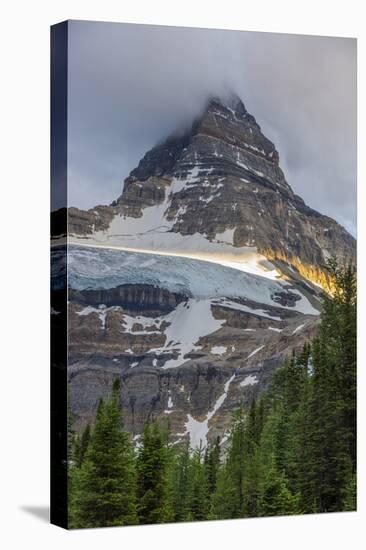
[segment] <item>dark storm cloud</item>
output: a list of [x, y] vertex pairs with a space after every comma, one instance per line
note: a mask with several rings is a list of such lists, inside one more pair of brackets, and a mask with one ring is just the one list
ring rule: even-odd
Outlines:
[[201, 109], [209, 94], [221, 95], [233, 90], [242, 98], [247, 108], [256, 118], [265, 134], [274, 141], [280, 154], [280, 162], [290, 185], [310, 206], [336, 219], [355, 235], [356, 229], [356, 42], [350, 39], [164, 27], [83, 22], [72, 21], [69, 30], [69, 203], [84, 208], [109, 203], [120, 194], [123, 180], [136, 165], [145, 152], [161, 139], [177, 128], [187, 125]]

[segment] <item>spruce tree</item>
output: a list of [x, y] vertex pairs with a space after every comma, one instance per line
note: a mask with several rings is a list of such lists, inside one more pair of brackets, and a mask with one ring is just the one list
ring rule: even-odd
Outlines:
[[75, 468], [74, 475], [73, 491], [71, 497], [71, 527], [98, 527], [136, 524], [138, 520], [136, 512], [136, 484], [133, 453], [128, 434], [122, 430], [122, 423], [120, 407], [118, 386], [115, 385], [111, 397], [99, 405], [95, 425], [84, 460], [80, 468]]
[[91, 432], [90, 423], [88, 423], [83, 431], [81, 437], [77, 437], [74, 448], [74, 453], [75, 465], [80, 468], [84, 460], [88, 447], [90, 440]]
[[200, 447], [194, 451], [190, 461], [191, 492], [190, 501], [190, 518], [194, 521], [206, 520], [209, 508], [209, 495], [207, 478], [203, 458], [203, 449]]
[[241, 513], [242, 517], [258, 517], [258, 511], [260, 492], [260, 478], [261, 472], [259, 450], [259, 442], [261, 434], [261, 421], [259, 418], [259, 409], [255, 399], [253, 399], [250, 407], [245, 426], [243, 452], [243, 459], [242, 463], [243, 473], [242, 477], [243, 489], [243, 501]]
[[207, 487], [209, 495], [211, 495], [215, 492], [218, 472], [220, 464], [220, 437], [218, 436], [214, 443], [208, 444], [205, 451], [204, 460], [204, 465], [206, 473]]
[[152, 423], [148, 422], [145, 425], [137, 458], [137, 476], [138, 512], [140, 522], [144, 524], [157, 523], [161, 523], [167, 520], [168, 512], [166, 504], [168, 492], [168, 476], [167, 463], [168, 457], [164, 434], [156, 422]]
[[170, 510], [170, 519], [177, 522], [188, 521], [192, 520], [191, 513], [192, 479], [191, 472], [191, 457], [188, 443], [182, 446], [173, 448], [170, 462], [168, 488], [168, 510]]
[[244, 407], [242, 406], [233, 414], [233, 420], [228, 441], [228, 448], [225, 463], [219, 471], [216, 490], [212, 498], [211, 517], [221, 519], [237, 518], [242, 517], [243, 506], [244, 502], [244, 443], [246, 416]]
[[263, 516], [286, 515], [291, 515], [299, 513], [299, 500], [298, 495], [293, 495], [289, 489], [287, 481], [284, 475], [279, 473], [273, 460], [271, 468], [269, 468], [266, 474], [261, 497], [258, 508], [258, 515]]

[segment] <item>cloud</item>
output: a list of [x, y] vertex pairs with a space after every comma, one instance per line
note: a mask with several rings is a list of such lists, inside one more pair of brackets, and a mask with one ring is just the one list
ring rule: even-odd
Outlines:
[[98, 203], [109, 203], [121, 193], [123, 181], [148, 149], [177, 128], [188, 125], [203, 106], [208, 95], [235, 90], [262, 127], [263, 132], [274, 141], [280, 153], [280, 162], [290, 186], [312, 207], [336, 219], [355, 235], [356, 227], [356, 41], [351, 39], [123, 24], [74, 21], [69, 23], [69, 203], [86, 209]]

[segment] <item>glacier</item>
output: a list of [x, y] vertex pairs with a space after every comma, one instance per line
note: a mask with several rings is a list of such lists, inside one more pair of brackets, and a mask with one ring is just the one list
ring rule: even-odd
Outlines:
[[[172, 292], [182, 293], [191, 298], [200, 299], [236, 298], [248, 300], [278, 308], [290, 309], [308, 315], [319, 315], [318, 310], [313, 307], [308, 298], [282, 280], [272, 280], [264, 276], [257, 275], [203, 260], [165, 255], [74, 245], [69, 245], [67, 254], [68, 286], [76, 290], [109, 289], [126, 284], [144, 284], [164, 288]], [[291, 289], [291, 293], [298, 295], [298, 299], [293, 307], [281, 305], [273, 299], [276, 293]], [[223, 306], [246, 310], [253, 309], [239, 304], [222, 302]], [[55, 251], [56, 257], [63, 258]], [[64, 265], [60, 263], [60, 269], [64, 269]]]

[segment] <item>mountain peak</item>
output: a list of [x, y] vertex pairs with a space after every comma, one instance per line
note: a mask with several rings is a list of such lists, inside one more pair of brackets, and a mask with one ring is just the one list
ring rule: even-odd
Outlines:
[[239, 151], [241, 151], [264, 158], [274, 164], [278, 165], [279, 161], [279, 155], [273, 143], [263, 134], [259, 125], [253, 115], [249, 113], [241, 99], [236, 94], [232, 93], [224, 97], [211, 96], [207, 102], [206, 107], [201, 115], [197, 118], [192, 127], [192, 135], [204, 135], [209, 138], [218, 140]]
[[[172, 134], [148, 151], [127, 179], [144, 181], [151, 177], [172, 176], [180, 178], [197, 164], [197, 160], [202, 165], [215, 167], [221, 175], [240, 175], [247, 166], [254, 163], [257, 167], [258, 171], [263, 172], [262, 167], [264, 161], [278, 168], [279, 156], [274, 144], [263, 134], [259, 125], [254, 117], [247, 111], [243, 102], [236, 94], [232, 93], [221, 97], [212, 95], [207, 100], [204, 110], [197, 116], [189, 130], [183, 134]], [[283, 177], [282, 171], [278, 171], [278, 183], [284, 188], [289, 188]]]
[[216, 105], [226, 109], [234, 115], [243, 115], [247, 112], [244, 104], [240, 97], [234, 92], [231, 92], [227, 94], [221, 96], [215, 95], [211, 95], [208, 100], [207, 106], [212, 106]]
[[[160, 247], [163, 237], [170, 242], [177, 237], [178, 248], [190, 247], [190, 236], [201, 239], [199, 246], [207, 253], [214, 243], [223, 242], [227, 254], [237, 254], [248, 247], [255, 248], [268, 259], [291, 265], [306, 278], [322, 284], [326, 276], [323, 267], [327, 258], [335, 252], [339, 258], [355, 255], [355, 241], [336, 222], [312, 210], [292, 191], [279, 165], [279, 156], [274, 144], [264, 135], [254, 117], [246, 109], [241, 99], [234, 94], [223, 98], [209, 97], [206, 106], [185, 134], [170, 136], [147, 152], [138, 165], [125, 180], [122, 195], [110, 206], [91, 210], [87, 229], [78, 211], [69, 216], [69, 224], [79, 233], [82, 226], [84, 233], [109, 230], [108, 241], [126, 246], [130, 241], [131, 227], [138, 227], [138, 234], [142, 244], [151, 237]], [[145, 223], [145, 218], [151, 221], [153, 227]], [[110, 222], [117, 219], [116, 227]]]

